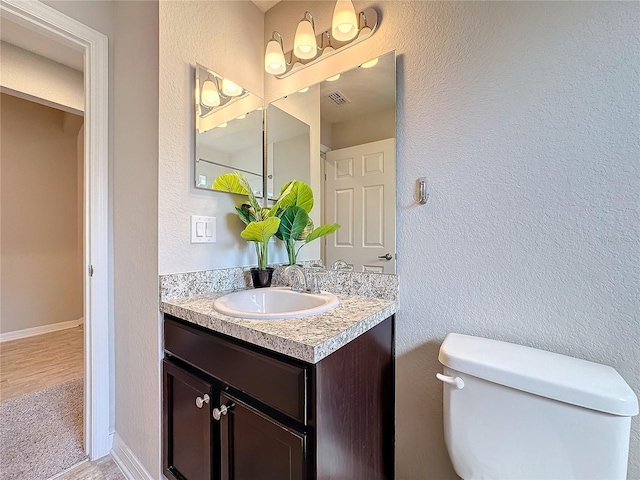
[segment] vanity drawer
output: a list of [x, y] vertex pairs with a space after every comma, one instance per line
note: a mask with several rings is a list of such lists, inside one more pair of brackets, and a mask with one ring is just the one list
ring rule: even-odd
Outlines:
[[306, 407], [308, 367], [283, 361], [246, 347], [231, 339], [227, 339], [219, 334], [203, 331], [185, 324], [165, 314], [164, 329], [164, 350], [173, 355], [229, 385], [284, 413], [305, 424], [307, 423]]

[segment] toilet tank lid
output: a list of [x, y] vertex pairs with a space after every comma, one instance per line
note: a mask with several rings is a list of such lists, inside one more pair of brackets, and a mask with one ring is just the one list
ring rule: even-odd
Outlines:
[[514, 344], [479, 337], [450, 333], [446, 337], [440, 348], [438, 360], [447, 367], [495, 383], [567, 403], [620, 416], [633, 416], [638, 414], [638, 401], [633, 391], [616, 370], [611, 367], [555, 353]]

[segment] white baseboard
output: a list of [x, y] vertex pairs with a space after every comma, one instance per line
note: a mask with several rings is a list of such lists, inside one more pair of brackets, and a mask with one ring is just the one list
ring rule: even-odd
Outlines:
[[123, 473], [128, 480], [153, 480], [153, 478], [116, 432], [113, 436], [113, 443], [111, 453], [112, 457]]
[[84, 318], [80, 318], [80, 319], [64, 322], [19, 330], [0, 334], [0, 343], [13, 340], [30, 337], [75, 327], [84, 323]]

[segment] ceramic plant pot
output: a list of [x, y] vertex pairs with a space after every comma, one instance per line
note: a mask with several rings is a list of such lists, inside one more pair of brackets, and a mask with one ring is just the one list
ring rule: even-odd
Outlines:
[[254, 288], [270, 287], [271, 285], [274, 268], [268, 266], [264, 271], [256, 267], [251, 267], [250, 271]]

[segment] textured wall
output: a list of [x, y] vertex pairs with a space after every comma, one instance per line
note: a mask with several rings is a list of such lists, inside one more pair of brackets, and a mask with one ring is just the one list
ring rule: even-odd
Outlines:
[[[640, 240], [639, 53], [640, 4], [636, 3], [484, 2], [377, 2], [382, 14], [381, 28], [373, 38], [284, 81], [266, 78], [265, 95], [272, 100], [363, 59], [395, 49], [398, 55], [398, 272], [402, 280], [397, 328], [397, 479], [454, 479], [443, 440], [441, 385], [435, 378], [438, 348], [446, 333], [453, 331], [520, 343], [611, 365], [640, 393], [640, 350], [637, 346], [640, 317]], [[305, 9], [312, 10], [319, 30], [329, 26], [333, 2], [281, 2], [266, 14], [265, 37], [278, 28], [288, 44]], [[640, 421], [633, 421], [629, 478], [640, 478]], [[415, 180], [423, 175], [429, 177], [433, 189], [428, 205], [415, 205]], [[355, 3], [358, 10], [369, 3]]]
[[158, 310], [158, 92], [159, 5], [154, 1], [115, 2], [114, 71], [115, 69], [113, 180], [115, 385], [116, 396], [115, 423], [116, 431], [154, 478], [160, 478], [160, 450], [161, 375], [159, 359], [162, 351], [161, 331]]
[[[246, 1], [238, 2], [162, 1], [160, 5], [160, 62], [159, 185], [159, 268], [161, 274], [252, 264], [257, 261], [254, 246], [238, 240], [243, 224], [237, 217], [234, 207], [241, 202], [241, 197], [224, 193], [194, 189], [194, 111], [193, 100], [195, 64], [199, 63], [239, 84], [259, 96], [263, 97], [263, 15], [253, 3]], [[190, 215], [217, 216], [217, 244], [190, 245]]]
[[0, 86], [21, 93], [26, 98], [50, 106], [75, 113], [80, 114], [84, 111], [84, 84], [82, 72], [76, 70], [5, 42], [0, 42], [0, 57], [2, 64], [0, 75]]
[[[78, 215], [78, 187], [82, 192], [82, 184], [77, 184], [77, 128], [67, 131], [63, 130], [64, 117], [71, 114], [12, 96], [1, 94], [0, 138], [2, 193], [0, 218], [2, 275], [0, 332], [5, 333], [80, 319], [83, 315], [83, 296], [82, 276], [78, 274], [77, 260], [83, 244], [78, 241], [77, 231], [82, 217]], [[73, 115], [79, 125], [83, 118]]]

